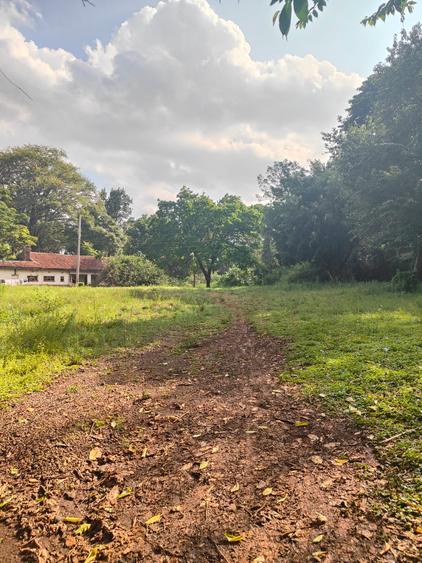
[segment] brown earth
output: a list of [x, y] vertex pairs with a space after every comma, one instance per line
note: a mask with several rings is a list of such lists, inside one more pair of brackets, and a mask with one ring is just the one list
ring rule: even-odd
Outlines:
[[[283, 341], [257, 335], [237, 312], [230, 328], [190, 349], [181, 349], [173, 339], [156, 346], [116, 356], [63, 376], [41, 393], [32, 393], [0, 415], [0, 502], [7, 502], [0, 511], [0, 561], [79, 562], [105, 561], [116, 562], [160, 561], [209, 562], [348, 562], [417, 560], [404, 538], [396, 537], [386, 524], [371, 517], [367, 495], [369, 488], [382, 484], [377, 463], [362, 435], [348, 420], [328, 417], [304, 399], [293, 386], [280, 385], [277, 376], [283, 364]], [[224, 534], [242, 536], [232, 543]], [[90, 525], [82, 534], [81, 521]], [[65, 519], [80, 518], [74, 524]], [[146, 524], [155, 515], [157, 522]]]

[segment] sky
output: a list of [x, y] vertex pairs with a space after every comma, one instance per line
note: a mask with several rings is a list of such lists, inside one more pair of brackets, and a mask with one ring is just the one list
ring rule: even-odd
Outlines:
[[[320, 132], [330, 130], [363, 80], [386, 55], [386, 49], [402, 26], [398, 17], [367, 29], [358, 22], [379, 5], [379, 0], [330, 0], [325, 13], [304, 31], [293, 29], [287, 42], [271, 24], [273, 8], [256, 0], [118, 0], [95, 0], [95, 7], [82, 5], [80, 0], [0, 0], [0, 69], [31, 96], [31, 100], [0, 76], [0, 149], [28, 142], [62, 147], [75, 164], [100, 187], [124, 186], [134, 199], [135, 215], [153, 211], [157, 198], [173, 199], [183, 184], [219, 199], [224, 193], [240, 194], [246, 202], [254, 201], [258, 189], [256, 179], [273, 161], [288, 158], [304, 163], [324, 155]], [[407, 29], [422, 18], [422, 1], [404, 24]]]

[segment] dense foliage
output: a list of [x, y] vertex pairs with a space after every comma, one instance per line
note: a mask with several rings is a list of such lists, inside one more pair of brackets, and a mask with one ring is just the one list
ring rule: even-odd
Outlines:
[[165, 277], [164, 274], [157, 265], [141, 255], [135, 256], [128, 256], [122, 255], [120, 256], [110, 257], [105, 260], [105, 267], [101, 275], [100, 285], [107, 286], [120, 286], [157, 285], [164, 281]]

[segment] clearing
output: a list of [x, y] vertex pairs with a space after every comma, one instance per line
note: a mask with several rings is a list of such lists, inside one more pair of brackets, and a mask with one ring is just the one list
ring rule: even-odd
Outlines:
[[303, 397], [296, 385], [280, 382], [278, 375], [286, 368], [287, 340], [257, 333], [248, 322], [234, 294], [219, 294], [220, 308], [231, 314], [232, 322], [217, 333], [213, 324], [200, 339], [176, 331], [159, 342], [123, 353], [117, 351], [96, 363], [65, 372], [42, 392], [29, 393], [0, 414], [0, 472], [0, 550], [2, 563], [25, 561], [53, 562], [138, 561], [236, 562], [323, 561], [329, 562], [417, 560], [416, 536], [393, 520], [374, 512], [372, 489], [385, 487], [383, 471], [361, 429], [347, 416], [327, 415], [318, 404]]

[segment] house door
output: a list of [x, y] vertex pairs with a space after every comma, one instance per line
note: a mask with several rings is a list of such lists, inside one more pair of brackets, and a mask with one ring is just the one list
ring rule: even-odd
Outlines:
[[[87, 285], [87, 274], [80, 274], [79, 279], [79, 283], [85, 285]], [[72, 284], [76, 284], [76, 274], [72, 274], [71, 273], [70, 278]]]

